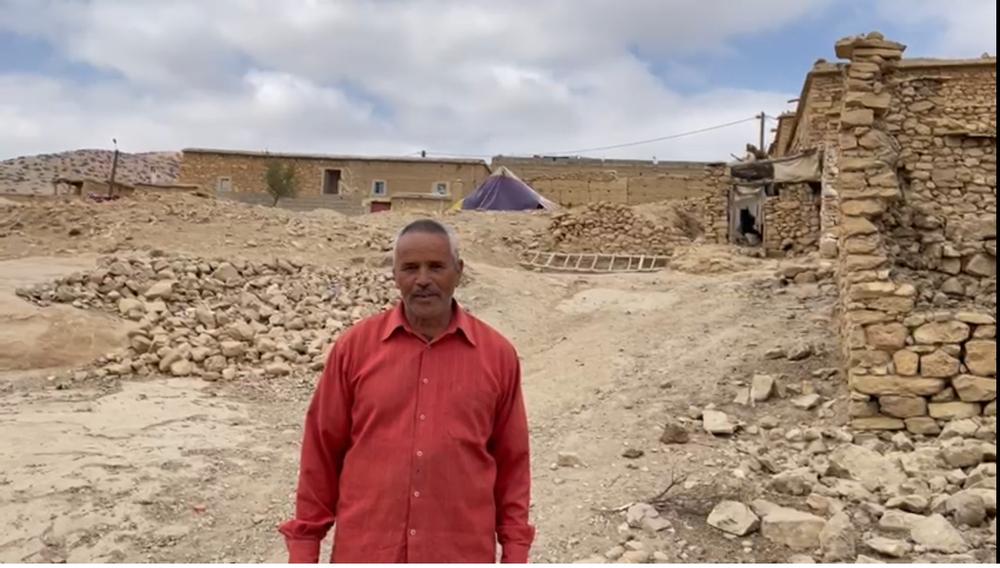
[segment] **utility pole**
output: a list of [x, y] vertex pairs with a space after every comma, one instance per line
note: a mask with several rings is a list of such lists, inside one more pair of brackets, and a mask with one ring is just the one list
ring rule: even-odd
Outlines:
[[762, 153], [765, 152], [765, 120], [766, 116], [764, 112], [765, 111], [761, 111], [757, 118], [759, 118], [760, 122], [759, 129], [759, 149]]
[[119, 151], [116, 138], [113, 138], [114, 150], [112, 166], [108, 186], [108, 198], [112, 197], [114, 192], [116, 172], [119, 158]]

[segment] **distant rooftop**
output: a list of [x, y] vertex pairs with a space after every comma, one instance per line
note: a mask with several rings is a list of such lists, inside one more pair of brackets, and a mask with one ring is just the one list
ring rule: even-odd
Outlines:
[[199, 148], [186, 148], [181, 151], [185, 154], [209, 154], [229, 156], [258, 157], [315, 160], [358, 161], [381, 162], [422, 163], [437, 163], [475, 165], [487, 166], [487, 162], [481, 159], [420, 157], [343, 155], [332, 154], [298, 153], [270, 152], [238, 150]]

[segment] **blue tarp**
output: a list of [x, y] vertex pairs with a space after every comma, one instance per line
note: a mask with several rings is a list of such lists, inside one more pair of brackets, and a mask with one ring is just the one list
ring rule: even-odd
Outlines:
[[462, 209], [469, 210], [491, 210], [514, 211], [542, 209], [551, 209], [556, 206], [533, 189], [505, 167], [501, 166], [492, 174], [471, 194], [462, 201]]

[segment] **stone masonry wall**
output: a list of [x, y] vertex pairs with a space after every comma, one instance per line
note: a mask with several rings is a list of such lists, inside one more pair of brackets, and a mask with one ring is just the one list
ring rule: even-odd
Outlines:
[[780, 188], [779, 195], [766, 198], [763, 205], [764, 227], [764, 246], [767, 253], [799, 253], [816, 248], [819, 234], [819, 201], [808, 184], [789, 184]]
[[890, 249], [894, 265], [904, 279], [918, 286], [917, 308], [964, 310], [984, 309], [993, 312], [996, 304], [996, 69], [994, 64], [953, 65], [936, 68], [900, 68], [892, 77], [893, 91], [898, 94], [886, 119], [887, 129], [899, 141], [903, 199], [890, 208], [887, 218], [892, 241]]
[[517, 158], [498, 156], [492, 159], [492, 167], [506, 166], [528, 184], [548, 198], [564, 206], [573, 206], [598, 202], [607, 202], [633, 205], [668, 200], [700, 197], [716, 193], [720, 188], [729, 185], [725, 165], [693, 162], [659, 162], [636, 160], [608, 160], [577, 158]]
[[[845, 95], [840, 115], [839, 160], [836, 175], [840, 213], [837, 272], [840, 297], [840, 330], [851, 394], [850, 411], [853, 427], [864, 429], [906, 429], [914, 433], [934, 434], [940, 431], [941, 421], [995, 413], [995, 320], [989, 311], [980, 309], [923, 310], [917, 303], [934, 288], [924, 269], [909, 267], [901, 250], [941, 241], [937, 234], [955, 215], [938, 216], [941, 224], [920, 221], [910, 238], [901, 233], [899, 218], [912, 208], [906, 179], [907, 163], [954, 163], [952, 154], [940, 152], [948, 143], [932, 141], [923, 154], [916, 151], [904, 130], [897, 129], [896, 109], [914, 107], [920, 94], [901, 88], [899, 62], [905, 47], [873, 33], [865, 37], [847, 38], [837, 43], [838, 56], [849, 59]], [[965, 191], [959, 190], [952, 203], [964, 202]], [[976, 206], [976, 216], [987, 210]], [[969, 251], [969, 259], [980, 253]], [[977, 174], [969, 172], [970, 183]]]
[[219, 177], [230, 177], [233, 192], [265, 192], [264, 176], [269, 162], [274, 159], [295, 165], [299, 186], [299, 194], [304, 197], [322, 195], [324, 170], [338, 168], [341, 172], [340, 195], [347, 199], [359, 201], [372, 197], [372, 185], [375, 180], [386, 181], [387, 196], [400, 193], [430, 194], [438, 182], [448, 182], [449, 194], [455, 200], [475, 190], [490, 173], [485, 162], [472, 160], [449, 161], [414, 159], [410, 160], [342, 159], [307, 156], [281, 155], [270, 156], [251, 153], [195, 151], [183, 152], [179, 178], [181, 183], [198, 185], [210, 191], [216, 191]]

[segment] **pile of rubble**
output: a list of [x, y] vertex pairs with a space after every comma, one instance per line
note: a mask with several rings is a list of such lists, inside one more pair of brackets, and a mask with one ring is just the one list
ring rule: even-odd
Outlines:
[[677, 244], [689, 241], [682, 229], [669, 222], [657, 221], [639, 214], [631, 207], [615, 203], [597, 202], [578, 208], [553, 214], [548, 231], [553, 250], [564, 252], [580, 252], [670, 255]]
[[96, 368], [77, 372], [73, 379], [164, 373], [176, 376], [199, 376], [208, 380], [287, 375], [297, 371], [322, 369], [328, 345], [353, 322], [382, 310], [394, 303], [396, 293], [388, 274], [361, 267], [336, 270], [311, 266], [278, 258], [270, 262], [223, 261], [187, 256], [156, 253], [150, 257], [111, 256], [102, 258], [96, 271], [71, 275], [51, 283], [16, 291], [21, 296], [42, 306], [56, 301], [84, 309], [98, 309], [117, 313], [138, 323], [130, 332], [128, 350], [99, 359]]
[[[769, 415], [755, 425], [745, 425], [716, 410], [706, 409], [693, 421], [684, 417], [667, 421], [660, 440], [663, 444], [686, 444], [692, 439], [694, 425], [734, 445], [739, 463], [723, 475], [731, 480], [742, 480], [758, 498], [719, 501], [707, 516], [706, 523], [734, 541], [740, 539], [744, 554], [753, 555], [759, 537], [788, 551], [788, 563], [841, 562], [881, 563], [887, 561], [967, 563], [996, 558], [996, 420], [982, 417], [951, 421], [936, 439], [901, 433], [855, 433], [845, 428], [800, 426], [785, 429]], [[658, 550], [671, 548], [656, 537], [671, 524], [660, 519], [663, 512], [646, 503], [636, 503], [622, 511], [621, 540], [604, 554], [583, 559], [587, 563], [670, 561], [678, 560]], [[766, 401], [767, 395], [754, 398]]]
[[767, 443], [748, 445], [749, 469], [769, 475], [767, 489], [776, 501], [787, 502], [803, 498], [805, 507], [782, 505], [761, 498], [748, 503], [724, 501], [715, 506], [706, 523], [736, 538], [760, 531], [760, 535], [795, 552], [812, 554], [824, 562], [863, 561], [898, 559], [920, 562], [947, 560], [951, 562], [980, 561], [969, 553], [996, 550], [996, 419], [975, 418], [948, 423], [940, 439], [920, 439], [906, 433], [854, 434], [842, 429], [794, 428], [784, 431], [777, 427], [766, 432]]

